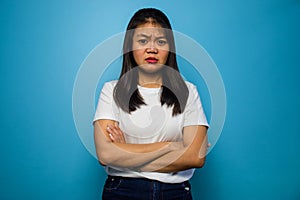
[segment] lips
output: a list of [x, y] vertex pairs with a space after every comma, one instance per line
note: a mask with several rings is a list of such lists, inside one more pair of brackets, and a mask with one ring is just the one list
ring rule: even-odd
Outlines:
[[159, 60], [154, 57], [149, 57], [145, 59], [147, 62], [153, 64], [153, 63], [157, 63], [158, 61]]

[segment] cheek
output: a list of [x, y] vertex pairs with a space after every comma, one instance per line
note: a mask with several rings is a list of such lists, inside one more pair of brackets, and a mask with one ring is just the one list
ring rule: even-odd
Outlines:
[[161, 51], [161, 56], [165, 62], [167, 60], [169, 53], [168, 51], [163, 51], [162, 53]]
[[133, 52], [133, 56], [136, 61], [142, 59], [143, 53], [143, 51], [141, 50], [134, 50]]

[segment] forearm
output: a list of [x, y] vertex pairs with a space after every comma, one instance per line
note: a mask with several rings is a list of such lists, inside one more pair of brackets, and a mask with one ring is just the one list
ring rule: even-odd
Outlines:
[[[171, 151], [169, 144], [165, 143], [153, 143], [153, 145], [149, 144], [145, 145], [127, 144], [121, 144], [109, 142], [106, 142], [106, 144], [101, 144], [101, 148], [97, 148], [97, 154], [99, 159], [102, 164], [117, 167], [121, 167], [134, 169], [148, 162], [150, 162]], [[149, 151], [155, 146], [159, 147], [152, 151]], [[143, 152], [139, 150], [145, 150], [145, 149], [150, 150]]]
[[102, 164], [115, 167], [122, 168], [135, 169], [144, 164], [148, 162], [151, 162], [161, 156], [169, 152], [170, 151], [167, 145], [158, 149], [155, 151], [144, 153], [138, 153], [130, 151], [124, 150], [125, 149], [130, 149], [132, 146], [128, 144], [125, 144], [121, 146], [125, 148], [120, 148], [119, 146], [112, 143], [109, 143], [103, 147], [99, 149], [97, 149], [97, 154], [99, 159]]
[[[207, 139], [206, 132], [207, 128], [202, 126], [189, 126], [184, 128], [183, 133], [183, 142], [160, 142], [148, 144], [130, 144], [115, 142], [117, 141], [124, 142], [122, 138], [123, 132], [116, 126], [112, 126], [100, 120], [101, 123], [95, 125], [95, 138], [97, 154], [100, 162], [105, 165], [111, 165], [109, 166], [128, 168], [133, 170], [144, 171], [167, 172], [175, 172], [193, 168], [198, 168], [203, 166], [207, 148]], [[112, 127], [108, 129], [105, 127]]]
[[193, 168], [199, 168], [203, 166], [205, 162], [206, 153], [207, 153], [208, 144], [206, 132], [206, 128], [198, 126], [192, 126], [184, 128], [184, 145], [181, 149], [177, 149], [166, 154], [153, 161], [148, 163], [143, 166], [141, 166], [140, 171], [145, 171], [166, 172], [176, 172]]
[[179, 148], [180, 144], [181, 143], [160, 142], [148, 144], [132, 144], [118, 143], [114, 143], [108, 138], [106, 133], [104, 132], [105, 128], [103, 128], [103, 124], [99, 123], [95, 123], [94, 129], [94, 133], [97, 156], [101, 164], [111, 166], [124, 168], [135, 169], [147, 163], [151, 162], [167, 153]]
[[184, 148], [179, 150], [175, 150], [164, 155], [144, 165], [139, 168], [140, 171], [145, 171], [164, 172], [162, 173], [169, 172], [176, 172], [185, 170], [193, 168], [199, 168], [203, 166], [205, 161], [205, 156], [197, 155], [192, 155], [187, 151], [190, 151], [186, 148]]

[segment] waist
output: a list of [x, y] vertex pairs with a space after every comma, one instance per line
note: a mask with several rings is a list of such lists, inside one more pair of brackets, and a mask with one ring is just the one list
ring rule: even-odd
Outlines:
[[167, 184], [174, 185], [179, 184], [179, 185], [183, 184], [188, 185], [190, 184], [188, 180], [182, 182], [176, 183], [168, 183], [157, 180], [147, 178], [139, 177], [126, 177], [120, 176], [108, 175], [107, 178], [114, 181], [123, 180], [136, 182], [153, 183], [165, 184], [169, 185]]
[[106, 171], [108, 175], [113, 176], [119, 177], [138, 178], [143, 178], [153, 180], [155, 180], [166, 183], [181, 183], [191, 178], [194, 172], [194, 169], [191, 169], [182, 171], [175, 173], [168, 173], [150, 172], [146, 172], [126, 171], [122, 171], [122, 169], [115, 169], [110, 167], [106, 167]]

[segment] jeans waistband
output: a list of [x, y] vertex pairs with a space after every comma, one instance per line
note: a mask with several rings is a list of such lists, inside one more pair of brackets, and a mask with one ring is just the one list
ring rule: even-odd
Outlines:
[[111, 179], [120, 180], [118, 179], [129, 180], [138, 180], [148, 182], [158, 182], [164, 184], [176, 184], [189, 183], [189, 181], [188, 180], [183, 182], [177, 183], [171, 183], [159, 181], [154, 179], [150, 179], [142, 177], [128, 177], [118, 176], [108, 175], [108, 178]]

